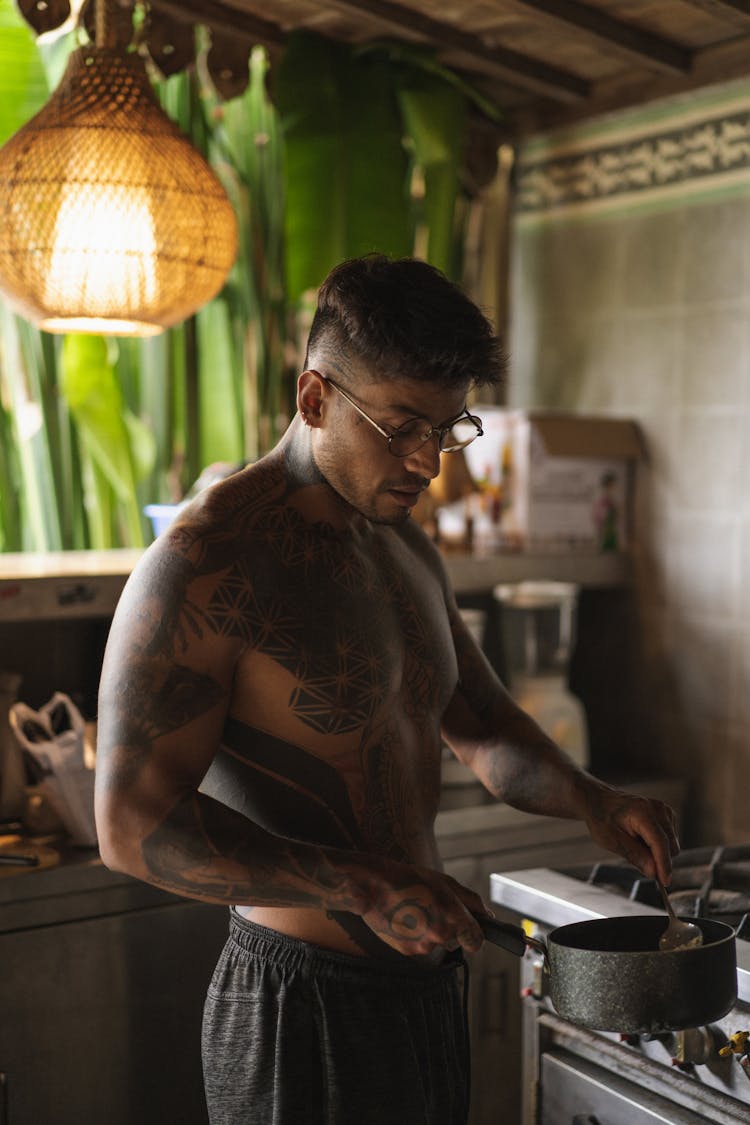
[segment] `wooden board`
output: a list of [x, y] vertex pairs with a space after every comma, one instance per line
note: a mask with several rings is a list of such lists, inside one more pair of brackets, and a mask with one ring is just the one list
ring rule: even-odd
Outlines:
[[0, 879], [21, 874], [27, 874], [55, 866], [60, 863], [60, 856], [58, 851], [47, 845], [24, 840], [17, 836], [5, 836], [0, 838], [0, 855], [9, 854], [35, 857], [38, 862], [34, 865], [5, 865], [0, 862]]

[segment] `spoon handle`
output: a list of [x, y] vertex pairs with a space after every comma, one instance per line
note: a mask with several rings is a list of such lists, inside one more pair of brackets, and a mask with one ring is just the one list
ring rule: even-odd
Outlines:
[[665, 887], [661, 882], [657, 882], [665, 908], [671, 919], [676, 919], [676, 916]]

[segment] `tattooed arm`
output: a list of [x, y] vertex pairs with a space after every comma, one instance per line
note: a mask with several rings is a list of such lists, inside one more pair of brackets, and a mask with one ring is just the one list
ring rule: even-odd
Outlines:
[[470, 911], [484, 912], [480, 897], [445, 876], [374, 856], [314, 845], [272, 833], [197, 790], [220, 745], [236, 664], [243, 651], [243, 637], [214, 629], [205, 608], [217, 583], [216, 559], [196, 561], [194, 546], [180, 550], [179, 534], [172, 533], [149, 550], [129, 580], [113, 621], [102, 674], [99, 705], [96, 812], [101, 854], [105, 864], [172, 892], [206, 902], [301, 907], [357, 913], [386, 942], [404, 954], [427, 953], [437, 946], [460, 944], [469, 951], [481, 945], [482, 934]]
[[452, 599], [449, 610], [459, 669], [459, 685], [443, 717], [443, 736], [458, 758], [467, 765], [492, 794], [512, 806], [528, 812], [583, 820], [596, 843], [624, 857], [650, 878], [656, 873], [663, 883], [669, 883], [672, 857], [679, 849], [675, 831], [673, 810], [662, 802], [634, 796], [611, 787], [578, 768], [526, 713], [515, 704], [465, 627]]

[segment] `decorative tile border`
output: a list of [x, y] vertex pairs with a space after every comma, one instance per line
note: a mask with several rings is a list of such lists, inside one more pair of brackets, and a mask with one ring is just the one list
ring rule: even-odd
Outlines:
[[728, 193], [750, 193], [750, 82], [723, 88], [725, 97], [705, 95], [663, 104], [659, 109], [614, 117], [600, 123], [528, 143], [519, 150], [516, 171], [514, 207], [517, 220], [537, 220], [658, 207], [677, 200], [696, 200]]

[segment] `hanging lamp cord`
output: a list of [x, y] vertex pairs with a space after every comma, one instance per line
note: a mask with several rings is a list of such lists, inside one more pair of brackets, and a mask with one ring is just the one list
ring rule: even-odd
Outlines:
[[134, 4], [132, 0], [95, 0], [94, 15], [94, 38], [96, 47], [112, 50], [125, 49], [133, 34], [132, 15]]
[[98, 48], [113, 48], [117, 45], [116, 24], [111, 6], [111, 0], [95, 0], [95, 43]]

